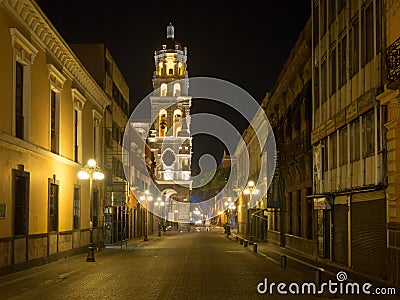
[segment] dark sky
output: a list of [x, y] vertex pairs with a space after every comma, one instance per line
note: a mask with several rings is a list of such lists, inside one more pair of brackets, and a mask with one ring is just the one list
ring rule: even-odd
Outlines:
[[[166, 37], [166, 27], [171, 21], [175, 28], [175, 39], [188, 48], [188, 71], [190, 77], [199, 76], [215, 77], [229, 81], [248, 91], [258, 102], [262, 101], [266, 92], [271, 90], [282, 67], [290, 51], [310, 14], [310, 0], [218, 1], [171, 1], [141, 0], [137, 1], [101, 0], [38, 0], [39, 4], [52, 23], [68, 43], [91, 42], [105, 42], [130, 87], [132, 109], [152, 90], [152, 75], [154, 68], [154, 51]], [[203, 112], [219, 114], [237, 126], [240, 133], [248, 124], [239, 120], [237, 115], [221, 107], [209, 105], [208, 101], [193, 101], [192, 113]], [[220, 157], [224, 148], [213, 139], [203, 136], [194, 137], [193, 146], [194, 156], [193, 165], [196, 169], [197, 158], [203, 153], [208, 152]], [[212, 152], [209, 146], [202, 150], [202, 145], [211, 143], [215, 146]]]

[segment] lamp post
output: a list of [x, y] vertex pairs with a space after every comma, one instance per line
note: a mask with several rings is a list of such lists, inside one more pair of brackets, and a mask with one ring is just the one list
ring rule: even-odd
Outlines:
[[[160, 212], [161, 216], [162, 220], [163, 219], [163, 215], [161, 210], [164, 206], [165, 204], [161, 197], [158, 197], [156, 203], [154, 204], [158, 207], [159, 207]], [[161, 225], [162, 225], [160, 220], [159, 219], [158, 228], [158, 236], [161, 236]]]
[[229, 235], [231, 234], [231, 224], [232, 226], [231, 218], [231, 214], [236, 208], [236, 207], [232, 201], [232, 198], [230, 197], [228, 197], [226, 202], [224, 204], [226, 208], [227, 223], [226, 226], [226, 234]]
[[87, 262], [94, 262], [95, 260], [94, 254], [93, 239], [93, 180], [104, 180], [104, 174], [99, 167], [94, 159], [89, 159], [87, 163], [78, 173], [78, 178], [84, 180], [89, 179], [90, 203], [89, 202], [90, 208], [90, 218], [89, 222], [90, 234], [90, 239], [88, 249], [88, 255], [86, 259]]
[[146, 201], [146, 207], [145, 222], [145, 226], [144, 241], [148, 241], [148, 213], [149, 211], [148, 206], [148, 202], [153, 200], [153, 198], [150, 194], [148, 190], [145, 190], [144, 195], [145, 193], [144, 197], [143, 195], [138, 198], [142, 201]]
[[[256, 187], [254, 181], [250, 180], [247, 185], [243, 192], [244, 195], [249, 195], [249, 200], [247, 204], [248, 209], [248, 211], [251, 204], [252, 196], [252, 195], [256, 195], [259, 194], [259, 190]], [[251, 214], [248, 214], [249, 222], [249, 228], [248, 233], [250, 233], [249, 236], [252, 237], [252, 218]]]

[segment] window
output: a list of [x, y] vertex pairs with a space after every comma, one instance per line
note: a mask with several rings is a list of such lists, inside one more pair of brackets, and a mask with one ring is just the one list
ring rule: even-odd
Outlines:
[[178, 73], [179, 75], [183, 75], [183, 66], [182, 62], [179, 62], [178, 65]]
[[363, 153], [363, 157], [365, 158], [369, 156], [374, 154], [374, 142], [375, 132], [374, 119], [374, 115], [373, 111], [369, 113], [363, 118], [363, 139], [364, 143], [363, 148], [364, 149]]
[[365, 35], [366, 43], [366, 49], [365, 47], [366, 55], [366, 62], [370, 61], [374, 55], [374, 35], [373, 37], [374, 32], [373, 27], [374, 29], [374, 23], [373, 25], [374, 20], [373, 11], [373, 7], [372, 3], [368, 5], [368, 6], [365, 13], [366, 18], [365, 22], [366, 26], [366, 33], [365, 31], [366, 37]]
[[170, 75], [173, 75], [174, 73], [173, 67], [172, 69], [171, 67], [168, 71], [169, 76]]
[[351, 146], [350, 149], [350, 154], [351, 160], [352, 162], [356, 161], [360, 159], [360, 122], [361, 121], [357, 120], [351, 124], [350, 137]]
[[82, 111], [85, 104], [86, 100], [82, 95], [77, 89], [72, 89], [72, 97], [74, 110], [73, 115], [73, 122], [74, 126], [73, 133], [74, 160], [74, 161], [79, 163], [82, 162]]
[[330, 169], [334, 169], [337, 168], [337, 135], [335, 131], [333, 134], [329, 136], [330, 154]]
[[174, 112], [174, 127], [175, 133], [174, 131], [174, 136], [177, 136], [179, 131], [181, 131], [181, 127], [180, 125], [182, 118], [182, 111], [180, 109], [176, 109]]
[[350, 48], [351, 54], [350, 75], [351, 77], [359, 71], [359, 25], [358, 18], [352, 25], [350, 29], [350, 44], [351, 50]]
[[80, 187], [79, 185], [75, 185], [74, 187], [73, 202], [73, 229], [79, 229], [80, 227]]
[[329, 73], [330, 75], [330, 89], [329, 94], [331, 95], [336, 92], [336, 52], [336, 48], [335, 48], [331, 50], [330, 55]]
[[158, 64], [158, 72], [157, 72], [159, 76], [162, 76], [163, 74], [163, 64], [164, 63], [160, 62]]
[[129, 114], [129, 108], [128, 101], [126, 100], [116, 84], [114, 82], [113, 84], [112, 89], [113, 98], [117, 104], [118, 106], [127, 117]]
[[119, 143], [120, 135], [120, 129], [117, 123], [113, 121], [112, 124], [112, 136], [115, 141]]
[[376, 51], [378, 54], [381, 50], [381, 46], [382, 30], [382, 11], [381, 4], [382, 6], [382, 1], [376, 1]]
[[322, 104], [326, 102], [327, 98], [327, 83], [328, 85], [327, 78], [327, 66], [326, 59], [322, 62], [321, 67], [321, 100]]
[[174, 86], [173, 95], [176, 96], [180, 96], [181, 90], [180, 85], [179, 83], [175, 83]]
[[50, 120], [49, 129], [50, 127], [49, 147], [50, 151], [54, 153], [59, 154], [60, 138], [60, 97], [62, 89], [66, 79], [52, 64], [48, 64], [48, 72], [50, 83]]
[[30, 120], [30, 104], [31, 82], [31, 66], [38, 52], [38, 50], [15, 28], [10, 28], [11, 41], [13, 53], [13, 93], [12, 134], [21, 139], [29, 140], [30, 130], [29, 122]]
[[59, 153], [59, 109], [57, 93], [53, 90], [51, 90], [50, 93], [50, 151], [54, 153]]
[[320, 87], [319, 80], [319, 68], [317, 67], [315, 68], [314, 69], [314, 104], [314, 108], [315, 110], [319, 108], [320, 104], [319, 99], [320, 99], [319, 92], [319, 85]]
[[25, 172], [19, 169], [17, 170], [13, 170], [14, 190], [14, 232], [13, 230], [14, 235], [27, 235], [28, 233], [29, 202], [29, 173]]
[[159, 113], [159, 136], [166, 136], [167, 130], [167, 111], [165, 109], [161, 109]]
[[23, 139], [24, 137], [24, 121], [23, 106], [24, 108], [23, 101], [24, 103], [23, 94], [24, 90], [23, 85], [23, 71], [24, 67], [23, 66], [20, 62], [16, 62], [16, 66], [15, 70], [16, 74], [15, 79], [15, 133], [16, 137]]
[[[377, 28], [377, 35], [374, 40], [374, 21], [373, 6], [372, 2], [362, 11], [361, 28], [361, 50], [362, 50], [361, 54], [362, 66], [363, 66], [371, 60], [374, 55], [374, 41], [376, 40], [378, 46], [378, 36], [381, 37], [380, 29]], [[377, 9], [379, 15], [380, 14], [379, 9]], [[380, 41], [379, 44], [380, 47]], [[378, 6], [379, 8], [379, 3]]]
[[162, 83], [161, 86], [161, 88], [160, 95], [164, 97], [167, 96], [167, 85], [166, 83]]
[[339, 165], [342, 166], [347, 164], [348, 154], [348, 130], [347, 126], [343, 128], [342, 128], [339, 133], [339, 145], [340, 149], [339, 156]]
[[75, 108], [74, 110], [74, 160], [75, 162], [79, 162], [79, 141], [78, 143], [79, 135], [79, 128], [78, 130], [79, 118], [78, 112]]
[[339, 56], [338, 65], [339, 70], [338, 75], [338, 79], [339, 87], [343, 86], [345, 83], [347, 79], [346, 76], [346, 49], [347, 45], [346, 38], [346, 34], [340, 41], [338, 45]]
[[107, 127], [105, 130], [105, 143], [108, 148], [112, 148], [113, 142], [112, 133]]
[[[59, 187], [56, 183], [49, 182], [48, 191], [48, 207], [49, 211], [48, 214], [48, 231], [50, 232], [54, 231], [58, 231], [58, 199], [59, 201], [58, 195]], [[53, 181], [53, 179], [50, 180]]]

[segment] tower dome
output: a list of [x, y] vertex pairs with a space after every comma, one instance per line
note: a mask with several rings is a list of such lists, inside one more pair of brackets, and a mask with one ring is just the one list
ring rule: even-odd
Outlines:
[[157, 48], [157, 51], [164, 50], [178, 50], [182, 51], [183, 49], [181, 44], [174, 39], [174, 27], [171, 22], [170, 22], [168, 26], [167, 27], [167, 31], [166, 40], [164, 40], [162, 44]]

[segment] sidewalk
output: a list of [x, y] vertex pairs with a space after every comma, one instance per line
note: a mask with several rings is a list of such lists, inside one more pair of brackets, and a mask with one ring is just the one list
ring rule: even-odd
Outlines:
[[[285, 264], [287, 268], [291, 267], [295, 268], [299, 267], [305, 270], [309, 269], [309, 272], [315, 273], [315, 270], [319, 270], [323, 281], [324, 281], [324, 277], [332, 277], [336, 278], [338, 272], [342, 271], [346, 272], [348, 280], [349, 281], [360, 283], [368, 282], [372, 284], [376, 287], [395, 287], [400, 292], [400, 287], [392, 285], [386, 281], [364, 274], [361, 274], [347, 267], [339, 265], [334, 262], [319, 258], [314, 257], [292, 249], [284, 248], [272, 242], [257, 241], [255, 248], [253, 244], [248, 244], [247, 250], [258, 254], [273, 262], [282, 266], [282, 259], [285, 260]], [[239, 241], [236, 242], [236, 232], [227, 237], [239, 245]], [[220, 233], [225, 233], [222, 229]], [[241, 236], [237, 235], [240, 240]], [[244, 244], [239, 246], [244, 247]]]

